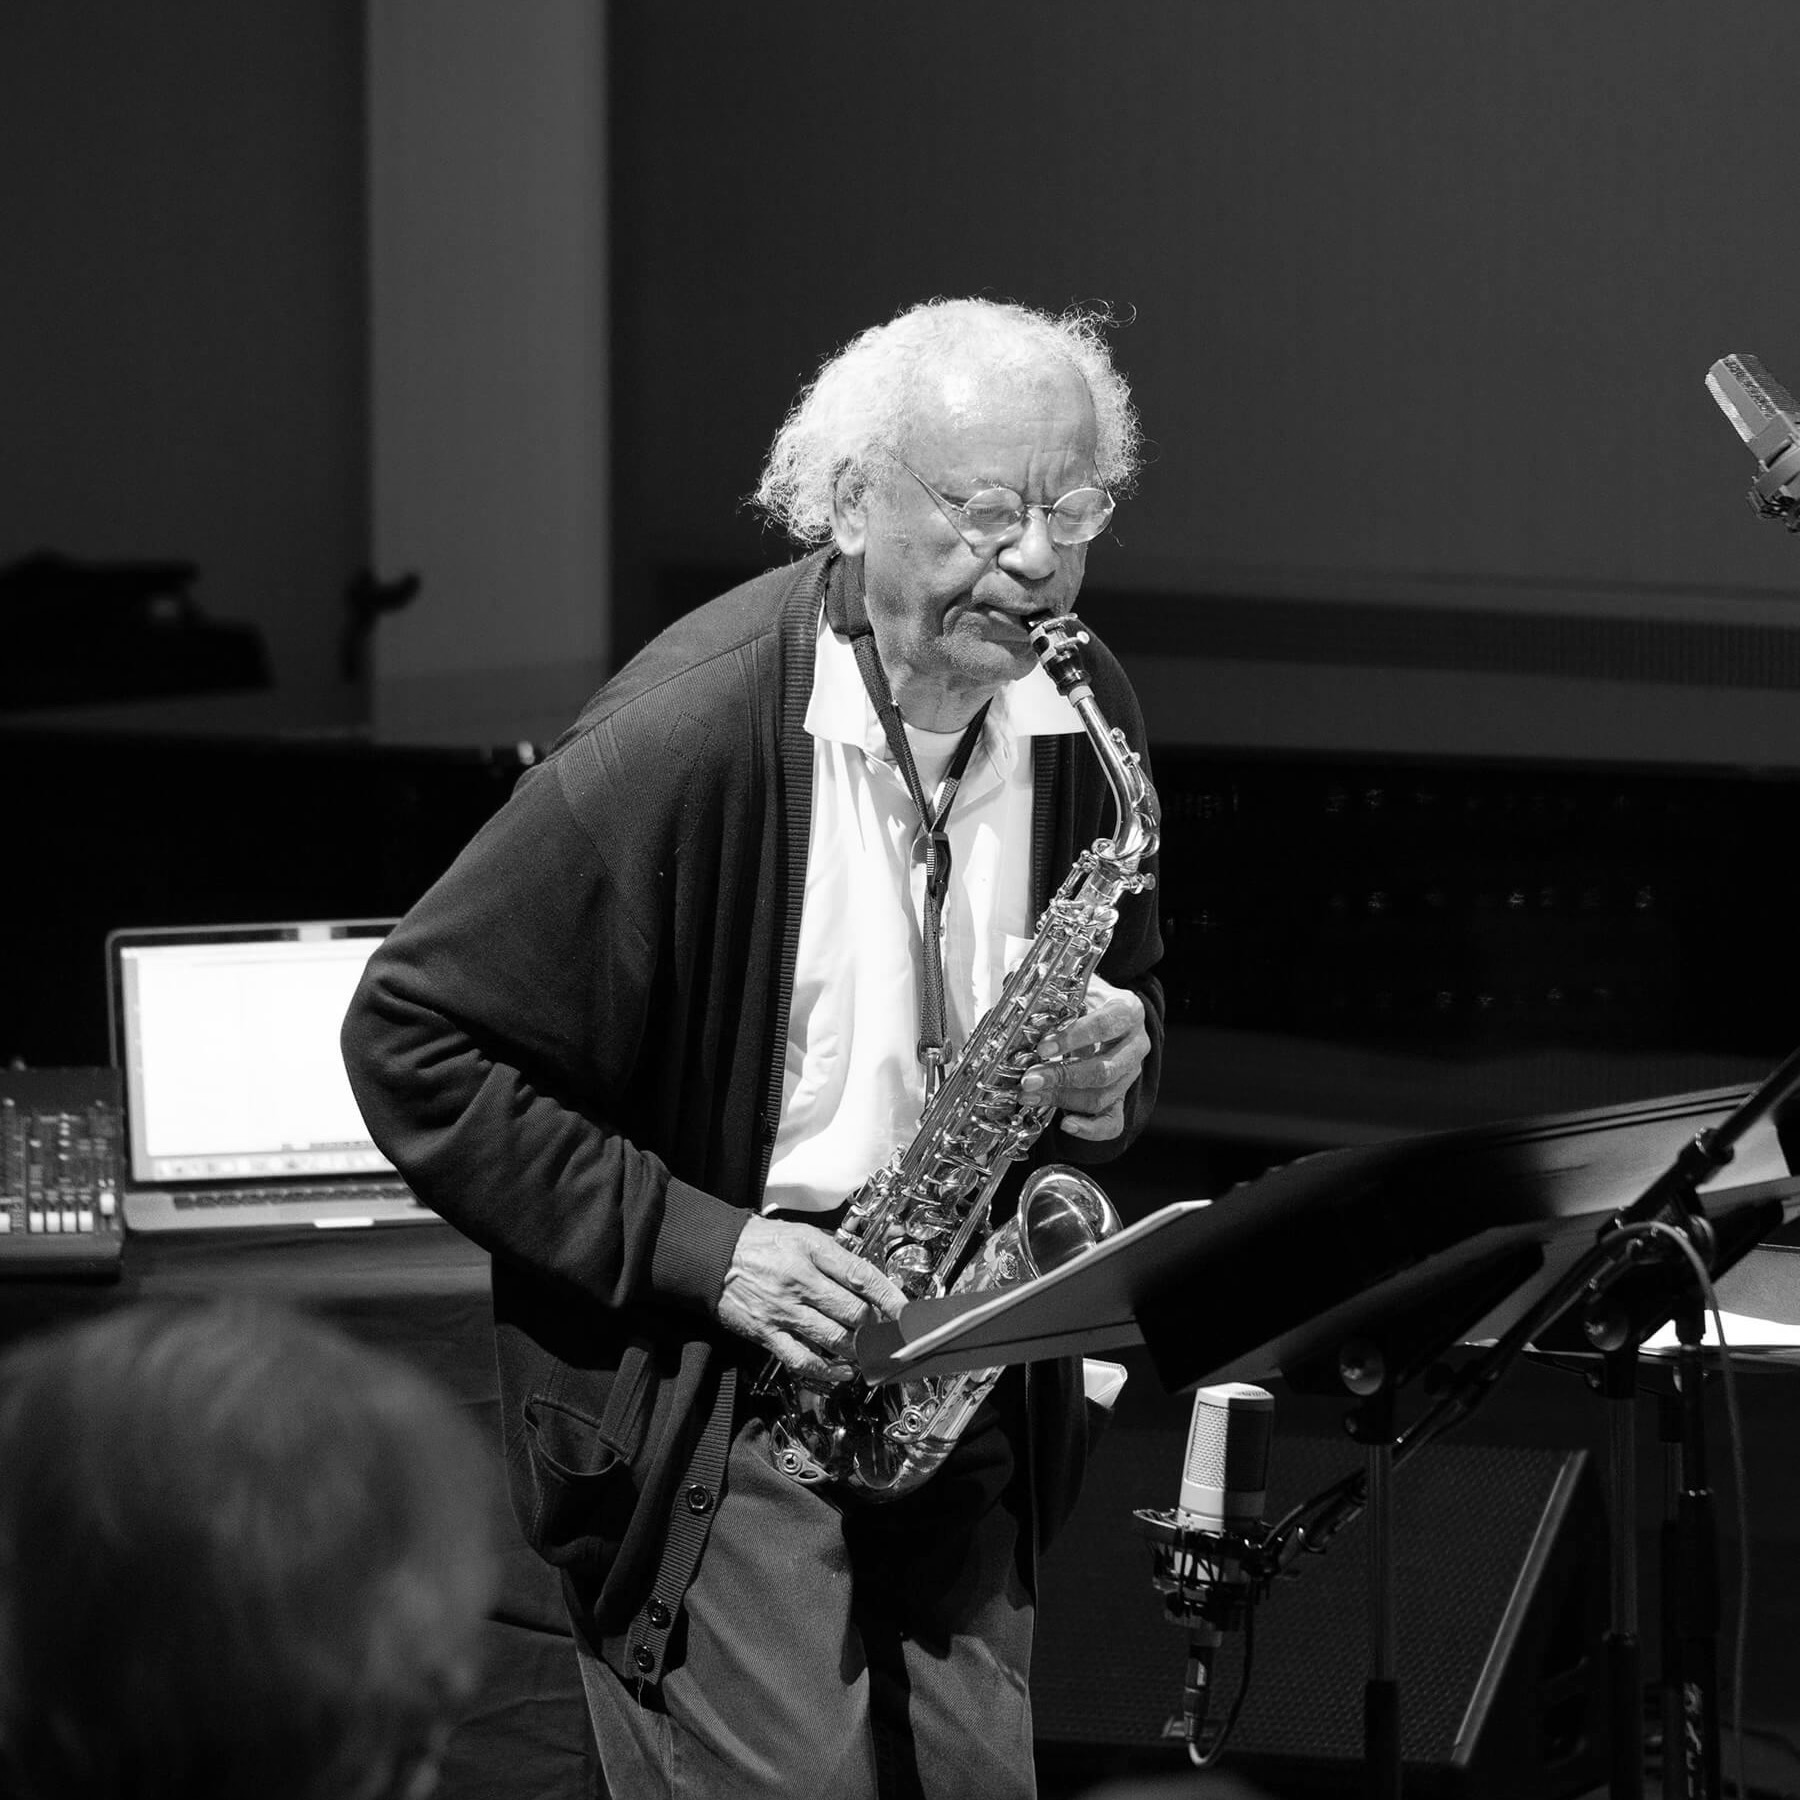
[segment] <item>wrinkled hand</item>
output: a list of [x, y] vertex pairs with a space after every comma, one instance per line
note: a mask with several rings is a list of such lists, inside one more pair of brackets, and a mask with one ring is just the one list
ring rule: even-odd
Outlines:
[[1118, 1136], [1124, 1128], [1124, 1101], [1151, 1050], [1141, 997], [1094, 976], [1090, 978], [1083, 1013], [1036, 1046], [1040, 1061], [1024, 1073], [1020, 1089], [1030, 1100], [1047, 1099], [1062, 1111], [1061, 1128], [1072, 1136], [1100, 1142]]
[[890, 1279], [815, 1226], [755, 1216], [745, 1223], [726, 1274], [717, 1310], [718, 1319], [735, 1333], [768, 1348], [791, 1373], [816, 1385], [835, 1385], [855, 1373], [849, 1354], [856, 1328], [871, 1316], [895, 1317], [906, 1297]]

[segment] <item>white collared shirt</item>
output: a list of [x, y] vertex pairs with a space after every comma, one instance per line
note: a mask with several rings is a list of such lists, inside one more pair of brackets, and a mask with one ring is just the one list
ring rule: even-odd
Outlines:
[[[787, 1041], [781, 1110], [763, 1210], [830, 1211], [913, 1137], [925, 1102], [917, 1050], [925, 868], [914, 851], [919, 817], [863, 685], [852, 647], [820, 624], [806, 728], [814, 739], [812, 812], [805, 889]], [[997, 691], [953, 805], [948, 827], [953, 869], [942, 915], [946, 1002], [952, 1054], [998, 995], [1010, 965], [1031, 941], [1032, 736], [1082, 732], [1081, 720], [1040, 667]], [[909, 741], [923, 788], [932, 797], [962, 733], [924, 733], [908, 726]]]

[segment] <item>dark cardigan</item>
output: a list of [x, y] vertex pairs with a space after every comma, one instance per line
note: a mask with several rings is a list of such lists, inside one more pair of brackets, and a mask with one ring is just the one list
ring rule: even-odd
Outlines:
[[[729, 1433], [727, 1369], [760, 1367], [763, 1355], [716, 1324], [715, 1309], [737, 1238], [764, 1185], [778, 1111], [809, 834], [813, 743], [805, 730], [819, 603], [833, 558], [824, 552], [753, 581], [677, 622], [620, 672], [373, 957], [344, 1026], [353, 1087], [375, 1137], [425, 1202], [490, 1252], [508, 1469], [526, 1539], [559, 1568], [607, 1652], [633, 1677], [658, 1677], [670, 1613], [700, 1555]], [[1034, 740], [1033, 896], [1041, 906], [1082, 847], [1113, 827], [1110, 792], [1084, 738]], [[1153, 1105], [1162, 1035], [1155, 907], [1128, 898], [1101, 973], [1143, 995], [1154, 1052], [1128, 1102], [1125, 1135], [1104, 1146], [1047, 1131], [1061, 1160], [1101, 1161], [1132, 1141]], [[1040, 1543], [1072, 1504], [1084, 1447], [1068, 1369], [1052, 1364], [1033, 1395], [1035, 1516]], [[1101, 709], [1142, 751], [1141, 717], [1114, 659], [1096, 643], [1088, 662]]]

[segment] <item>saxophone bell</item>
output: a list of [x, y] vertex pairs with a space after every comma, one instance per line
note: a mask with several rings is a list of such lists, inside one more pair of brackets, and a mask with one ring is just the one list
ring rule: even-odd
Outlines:
[[1115, 1207], [1099, 1184], [1068, 1164], [1051, 1164], [1033, 1173], [1021, 1192], [1017, 1216], [1020, 1221], [1020, 1247], [1028, 1278], [1050, 1273], [1120, 1231], [1120, 1221]]
[[1034, 1172], [1022, 1187], [1013, 1217], [990, 1236], [953, 1285], [952, 1293], [1002, 1288], [1046, 1275], [1072, 1261], [1119, 1231], [1121, 1221], [1110, 1199], [1098, 1183], [1068, 1164], [1050, 1164]]

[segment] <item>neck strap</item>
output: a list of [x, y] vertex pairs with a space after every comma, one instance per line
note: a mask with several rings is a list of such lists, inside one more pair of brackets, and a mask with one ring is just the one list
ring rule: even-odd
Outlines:
[[965, 729], [933, 801], [925, 795], [899, 709], [894, 703], [863, 603], [860, 559], [838, 558], [828, 576], [824, 601], [829, 628], [850, 638], [863, 683], [921, 821], [914, 848], [923, 858], [926, 880], [922, 924], [923, 950], [917, 1052], [924, 1073], [927, 1102], [935, 1095], [942, 1080], [946, 1058], [947, 1016], [942, 949], [942, 913], [953, 861], [946, 829], [954, 800], [981, 734], [990, 703], [984, 703]]

